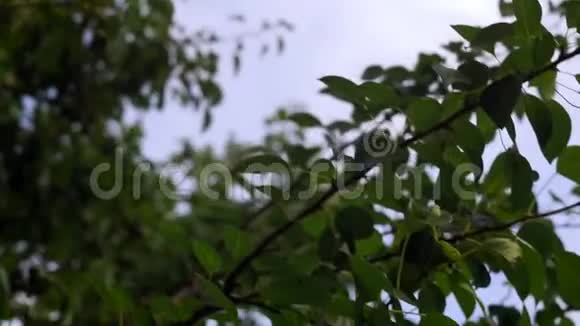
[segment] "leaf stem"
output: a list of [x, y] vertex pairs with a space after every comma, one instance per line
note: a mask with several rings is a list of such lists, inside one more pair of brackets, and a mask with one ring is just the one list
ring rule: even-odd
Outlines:
[[400, 286], [402, 274], [404, 266], [404, 261], [406, 253], [407, 246], [410, 238], [411, 237], [407, 236], [404, 241], [401, 253], [401, 257], [400, 262], [398, 267], [396, 283], [396, 289], [398, 293], [400, 290]]

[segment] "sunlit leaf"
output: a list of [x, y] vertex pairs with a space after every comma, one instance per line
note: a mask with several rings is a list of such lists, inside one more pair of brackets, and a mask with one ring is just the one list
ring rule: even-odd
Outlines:
[[515, 263], [522, 255], [522, 250], [519, 244], [515, 241], [511, 239], [505, 238], [492, 238], [486, 240], [482, 243], [481, 250], [485, 250], [493, 253], [498, 255], [502, 257], [507, 261], [511, 263]]

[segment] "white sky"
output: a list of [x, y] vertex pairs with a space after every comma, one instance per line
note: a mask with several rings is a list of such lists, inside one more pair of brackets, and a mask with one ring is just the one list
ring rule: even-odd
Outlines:
[[[349, 116], [348, 106], [318, 93], [322, 85], [317, 79], [325, 75], [338, 75], [357, 80], [365, 67], [373, 63], [389, 65], [414, 63], [420, 51], [435, 51], [443, 53], [439, 45], [458, 37], [449, 26], [453, 24], [486, 25], [497, 21], [499, 17], [496, 0], [408, 0], [404, 1], [382, 0], [349, 1], [345, 0], [236, 0], [177, 0], [177, 20], [193, 29], [203, 26], [211, 27], [227, 35], [235, 35], [241, 32], [259, 28], [262, 20], [284, 18], [296, 26], [294, 33], [285, 33], [286, 51], [280, 56], [271, 53], [263, 57], [258, 56], [262, 42], [249, 42], [246, 46], [240, 75], [234, 76], [229, 62], [233, 46], [225, 46], [222, 57], [226, 63], [219, 75], [219, 80], [224, 89], [225, 98], [222, 104], [214, 109], [214, 122], [209, 131], [200, 134], [201, 115], [192, 112], [191, 108], [181, 108], [174, 104], [159, 112], [149, 113], [144, 116], [146, 136], [144, 150], [149, 157], [160, 159], [177, 149], [179, 138], [188, 137], [195, 145], [213, 144], [218, 150], [231, 135], [238, 141], [258, 142], [264, 134], [264, 118], [281, 105], [297, 101], [306, 104], [308, 109], [325, 121]], [[555, 170], [543, 158], [529, 125], [518, 126], [518, 145], [533, 167], [545, 177], [537, 183], [541, 186]], [[549, 187], [572, 201], [568, 194], [572, 185], [561, 177], [556, 177]], [[580, 241], [576, 240], [577, 230], [562, 231], [567, 248], [580, 252]], [[566, 107], [572, 115], [575, 131], [570, 144], [580, 144], [580, 114], [572, 108]], [[227, 19], [231, 14], [243, 14], [249, 20], [243, 29]], [[486, 152], [486, 165], [490, 164], [494, 156], [503, 148], [497, 142]], [[494, 287], [483, 291], [485, 298], [500, 298], [506, 292]], [[562, 67], [567, 71], [579, 71], [579, 61]], [[544, 210], [555, 206], [543, 197], [540, 207]], [[580, 103], [580, 97], [563, 90], [573, 100]], [[577, 87], [572, 79], [560, 79], [568, 85]], [[454, 307], [450, 312], [454, 316], [464, 316]], [[275, 34], [265, 38], [271, 44], [275, 44]]]

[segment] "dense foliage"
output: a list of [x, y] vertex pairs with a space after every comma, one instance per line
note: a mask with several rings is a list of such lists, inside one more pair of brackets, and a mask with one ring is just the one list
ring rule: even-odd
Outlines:
[[[462, 39], [444, 45], [448, 55], [420, 54], [414, 67], [371, 65], [362, 73], [362, 84], [337, 76], [323, 76], [324, 93], [352, 104], [352, 119], [324, 123], [311, 113], [279, 110], [267, 122], [293, 126], [268, 135], [260, 145], [231, 144], [223, 157], [188, 143], [164, 165], [147, 161], [140, 152], [141, 126], [124, 122], [125, 111], [162, 108], [167, 93], [203, 111], [202, 125], [209, 127], [211, 108], [220, 102], [223, 93], [214, 80], [219, 60], [209, 45], [220, 38], [209, 31], [186, 37], [174, 24], [172, 3], [165, 0], [39, 2], [23, 5], [10, 2], [0, 4], [0, 194], [0, 318], [30, 325], [150, 325], [190, 325], [212, 319], [222, 323], [252, 324], [267, 317], [273, 325], [457, 325], [457, 316], [445, 316], [446, 298], [455, 297], [467, 320], [466, 325], [572, 325], [570, 314], [580, 308], [580, 255], [565, 250], [550, 218], [558, 214], [573, 214], [580, 202], [553, 208], [538, 207], [538, 174], [515, 145], [520, 120], [529, 120], [544, 158], [564, 177], [580, 185], [580, 146], [569, 143], [573, 125], [565, 107], [557, 101], [559, 75], [580, 83], [580, 75], [559, 71], [559, 65], [579, 55], [580, 0], [541, 4], [536, 0], [499, 1], [504, 21], [484, 27], [452, 25]], [[477, 293], [503, 273], [525, 306], [483, 301]], [[483, 150], [506, 130], [512, 143], [489, 166], [483, 166]], [[172, 168], [184, 170], [191, 188], [178, 188]], [[554, 20], [563, 34], [547, 29], [540, 19]], [[280, 28], [292, 28], [281, 20]], [[569, 197], [580, 195], [577, 187]]]

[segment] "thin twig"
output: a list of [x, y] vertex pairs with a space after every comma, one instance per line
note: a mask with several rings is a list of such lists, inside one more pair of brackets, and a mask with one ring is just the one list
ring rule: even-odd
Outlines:
[[580, 106], [577, 105], [573, 103], [569, 100], [560, 92], [557, 89], [554, 91], [570, 105], [575, 108], [576, 108], [580, 109]]
[[562, 83], [557, 81], [557, 84], [562, 87], [566, 88], [568, 90], [573, 92], [577, 94], [580, 94], [580, 90], [575, 89]]
[[531, 215], [527, 215], [504, 224], [495, 225], [495, 226], [486, 227], [454, 236], [445, 240], [452, 243], [457, 242], [473, 237], [488, 233], [494, 232], [498, 232], [506, 230], [516, 225], [524, 223], [533, 220], [540, 219], [561, 213], [565, 212], [577, 207], [580, 207], [580, 202], [576, 202], [576, 203], [554, 210], [539, 214]]

